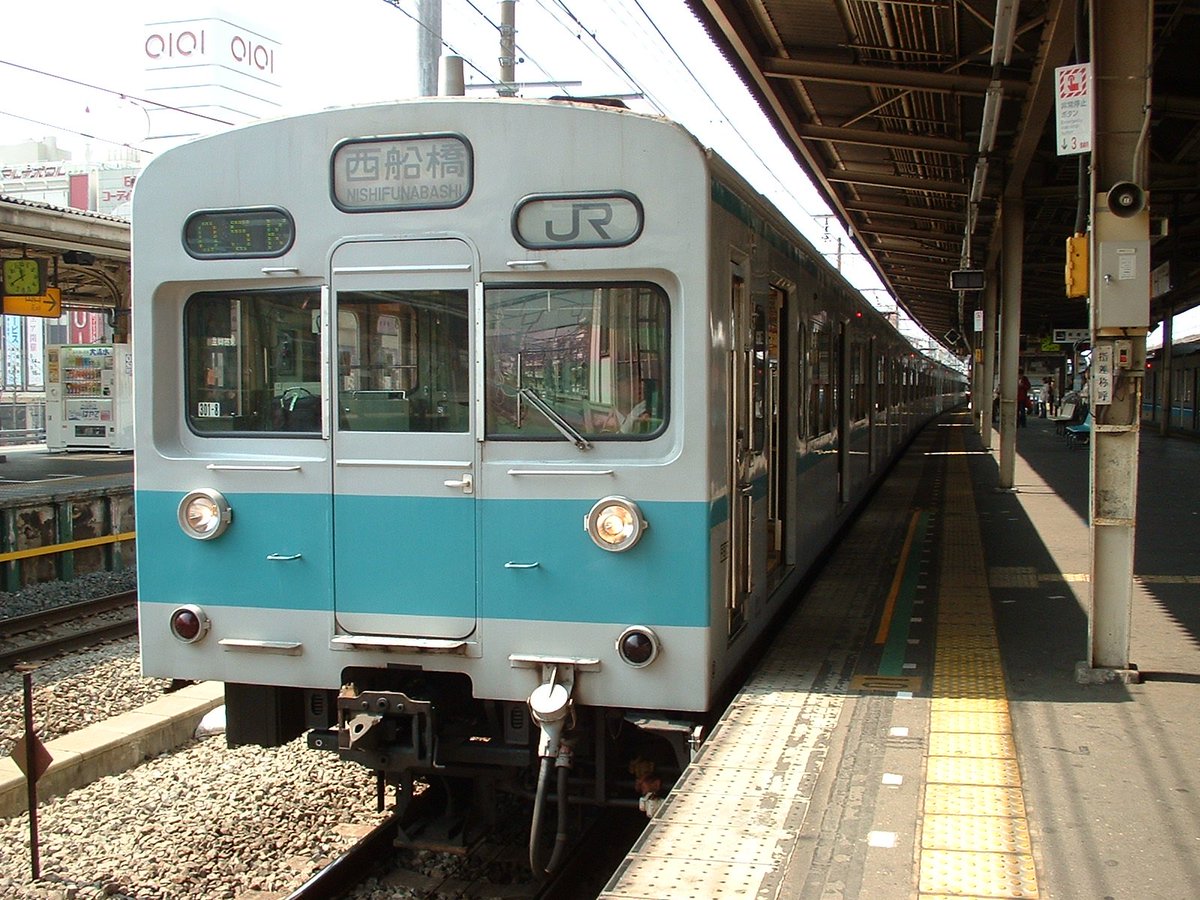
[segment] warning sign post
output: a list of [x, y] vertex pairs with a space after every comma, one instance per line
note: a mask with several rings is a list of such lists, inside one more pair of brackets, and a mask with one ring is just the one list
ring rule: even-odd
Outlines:
[[1056, 124], [1056, 146], [1058, 155], [1071, 155], [1084, 153], [1092, 151], [1093, 122], [1092, 95], [1093, 80], [1090, 62], [1056, 68], [1056, 100], [1055, 104]]

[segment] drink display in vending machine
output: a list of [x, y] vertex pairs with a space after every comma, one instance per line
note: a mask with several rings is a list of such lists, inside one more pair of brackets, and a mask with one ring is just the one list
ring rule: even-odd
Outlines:
[[133, 449], [132, 394], [132, 360], [128, 344], [91, 344], [87, 345], [49, 345], [46, 349], [46, 442], [49, 449], [99, 448], [123, 451]]

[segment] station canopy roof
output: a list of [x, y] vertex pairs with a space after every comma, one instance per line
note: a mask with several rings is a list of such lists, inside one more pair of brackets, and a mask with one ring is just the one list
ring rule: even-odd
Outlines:
[[130, 271], [130, 228], [128, 219], [0, 195], [0, 257], [27, 256], [46, 260], [51, 281], [61, 289], [64, 308], [118, 309], [128, 306]]
[[[950, 288], [950, 272], [966, 268], [990, 268], [999, 255], [998, 201], [1008, 185], [1019, 185], [1025, 202], [1022, 333], [1049, 336], [1052, 329], [1088, 327], [1087, 300], [1064, 297], [1065, 241], [1075, 231], [1080, 156], [1059, 155], [1055, 146], [1055, 68], [1074, 63], [1076, 1], [1055, 0], [687, 0], [713, 40], [739, 72], [796, 157], [900, 305], [935, 338], [950, 346], [955, 333], [968, 335], [980, 297]], [[1200, 304], [1200, 86], [1194, 57], [1200, 44], [1200, 6], [1190, 0], [1159, 0], [1154, 4], [1153, 97], [1149, 136], [1153, 266], [1170, 260], [1172, 290], [1152, 302], [1152, 323], [1169, 307], [1179, 311]], [[1002, 60], [1011, 28], [1011, 56]]]

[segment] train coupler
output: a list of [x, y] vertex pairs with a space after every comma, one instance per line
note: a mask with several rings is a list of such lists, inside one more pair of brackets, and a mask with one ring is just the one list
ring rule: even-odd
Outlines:
[[365, 691], [360, 693], [347, 686], [337, 698], [338, 723], [335, 729], [313, 731], [309, 734], [308, 745], [316, 749], [336, 750], [341, 758], [384, 772], [395, 772], [434, 766], [434, 711], [432, 702], [415, 700], [400, 692], [386, 691]]

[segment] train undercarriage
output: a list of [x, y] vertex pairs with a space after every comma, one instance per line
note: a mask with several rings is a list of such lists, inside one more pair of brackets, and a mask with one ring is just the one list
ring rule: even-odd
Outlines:
[[651, 816], [697, 750], [705, 728], [700, 723], [662, 713], [579, 706], [571, 698], [572, 676], [569, 667], [549, 666], [527, 702], [479, 700], [472, 696], [470, 679], [461, 674], [358, 669], [344, 673], [344, 685], [339, 692], [226, 684], [229, 745], [277, 746], [305, 732], [311, 749], [332, 752], [375, 773], [378, 809], [386, 808], [388, 790], [393, 791], [395, 812], [405, 820], [400, 840], [411, 847], [444, 850], [464, 849], [494, 825], [497, 794], [505, 793], [531, 801], [530, 864], [535, 872], [553, 872], [582, 812], [609, 807], [636, 807]]

